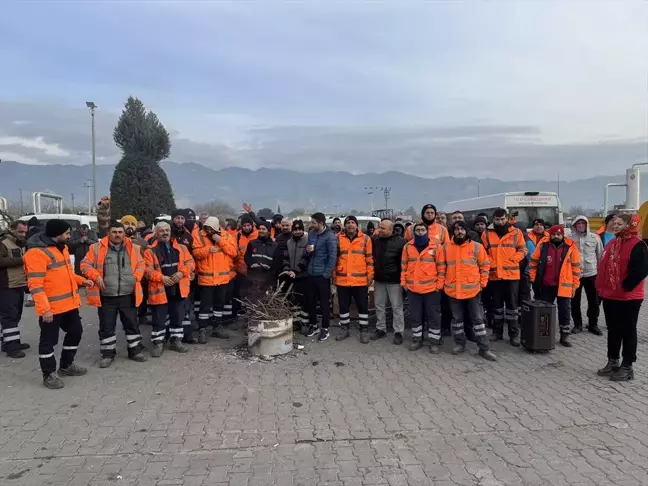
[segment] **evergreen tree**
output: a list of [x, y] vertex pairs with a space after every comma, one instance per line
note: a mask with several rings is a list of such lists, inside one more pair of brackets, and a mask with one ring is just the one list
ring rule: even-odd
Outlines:
[[129, 97], [113, 133], [114, 142], [122, 150], [122, 157], [115, 169], [110, 189], [111, 195], [111, 218], [119, 218], [124, 215], [130, 214], [150, 225], [156, 216], [170, 213], [175, 207], [172, 189], [166, 174], [159, 164], [170, 155], [171, 144], [169, 134], [154, 112], [147, 111], [142, 102], [138, 98]]

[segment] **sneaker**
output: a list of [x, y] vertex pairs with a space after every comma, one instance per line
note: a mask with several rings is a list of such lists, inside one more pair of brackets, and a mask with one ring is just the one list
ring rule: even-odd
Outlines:
[[521, 344], [520, 338], [519, 336], [515, 336], [510, 338], [510, 344], [514, 347], [519, 347]]
[[103, 369], [108, 368], [112, 365], [114, 361], [114, 357], [102, 357], [99, 363], [99, 367]]
[[9, 358], [16, 359], [24, 358], [26, 355], [23, 350], [17, 349], [16, 350], [8, 351], [6, 353]]
[[164, 348], [163, 343], [154, 343], [152, 347], [151, 352], [151, 356], [155, 358], [159, 358], [163, 354]]
[[453, 348], [452, 353], [453, 355], [457, 355], [461, 354], [465, 352], [465, 346], [463, 345], [457, 345]]
[[562, 346], [567, 347], [572, 347], [572, 343], [569, 340], [569, 334], [565, 333], [563, 333], [562, 335], [561, 333], [560, 343]]
[[52, 373], [45, 377], [43, 382], [44, 386], [50, 389], [60, 389], [65, 386], [63, 381], [59, 377], [56, 373]]
[[581, 333], [583, 329], [582, 326], [574, 326], [572, 330], [571, 331], [572, 334], [576, 334]]
[[319, 333], [319, 329], [318, 326], [313, 326], [311, 325], [308, 330], [307, 334], [305, 335], [308, 337], [312, 337]]
[[226, 340], [230, 339], [230, 337], [229, 333], [225, 330], [223, 326], [218, 326], [213, 329], [212, 333], [212, 337]]
[[199, 329], [198, 334], [198, 344], [206, 344], [207, 342], [207, 329], [205, 328], [201, 328], [203, 329]]
[[599, 325], [593, 325], [595, 326], [590, 326], [588, 327], [588, 331], [593, 334], [598, 336], [602, 336], [603, 334], [603, 333], [598, 326]]
[[440, 344], [430, 344], [429, 350], [431, 354], [440, 354], [441, 349], [439, 345]]
[[423, 343], [421, 339], [414, 339], [412, 343], [408, 346], [409, 351], [416, 351], [423, 347]]
[[489, 361], [493, 362], [497, 361], [496, 355], [489, 350], [486, 350], [480, 349], [478, 353], [478, 355]]
[[608, 361], [605, 367], [597, 371], [597, 376], [606, 376], [610, 377], [618, 371], [620, 367], [620, 363], [619, 360], [608, 360]]
[[350, 331], [348, 327], [343, 327], [340, 331], [338, 335], [335, 337], [336, 341], [342, 341], [350, 337]]
[[363, 344], [368, 344], [370, 340], [369, 332], [366, 326], [361, 328], [360, 333], [360, 342]]
[[66, 368], [59, 368], [59, 374], [63, 376], [82, 376], [87, 373], [87, 369], [79, 366], [73, 363]]
[[320, 333], [318, 337], [318, 341], [322, 342], [328, 339], [329, 337], [329, 330], [327, 329], [321, 329]]
[[149, 359], [141, 352], [139, 353], [134, 355], [128, 358], [131, 360], [137, 362], [145, 362]]
[[403, 337], [402, 333], [395, 333], [393, 341], [394, 346], [395, 345], [401, 345], [403, 342]]
[[[386, 331], [376, 329], [369, 339], [374, 340], [378, 340], [383, 338], [386, 337]], [[402, 335], [401, 337], [401, 343], [402, 341]]]
[[177, 338], [170, 340], [169, 348], [172, 352], [173, 351], [184, 354], [188, 352], [189, 348], [180, 341], [181, 340]]

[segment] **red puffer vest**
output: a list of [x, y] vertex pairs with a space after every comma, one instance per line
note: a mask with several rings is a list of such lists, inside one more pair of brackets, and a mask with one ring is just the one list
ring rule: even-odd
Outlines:
[[[596, 288], [601, 298], [615, 300], [644, 300], [644, 280], [640, 283], [632, 290], [628, 292], [623, 289], [622, 282], [627, 277], [631, 252], [637, 244], [643, 244], [642, 240], [636, 237], [630, 238], [611, 242], [606, 249], [600, 264], [596, 281]], [[614, 289], [610, 286], [608, 277], [612, 266], [617, 266], [619, 277], [618, 282]], [[619, 244], [620, 241], [621, 246], [620, 257], [617, 262], [611, 259], [611, 248], [613, 244]]]

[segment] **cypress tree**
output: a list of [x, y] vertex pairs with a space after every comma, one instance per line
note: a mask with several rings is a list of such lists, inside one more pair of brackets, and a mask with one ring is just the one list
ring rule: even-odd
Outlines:
[[114, 142], [122, 150], [122, 156], [115, 170], [111, 184], [111, 213], [113, 218], [119, 218], [124, 215], [129, 214], [150, 224], [157, 215], [170, 213], [175, 207], [172, 189], [165, 171], [160, 167], [160, 162], [170, 155], [171, 144], [169, 134], [154, 112], [146, 110], [142, 102], [138, 98], [129, 97], [113, 133]]

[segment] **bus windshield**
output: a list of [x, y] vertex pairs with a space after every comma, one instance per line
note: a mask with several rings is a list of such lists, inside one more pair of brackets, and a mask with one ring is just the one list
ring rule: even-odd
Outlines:
[[511, 216], [516, 212], [518, 213], [516, 218], [518, 223], [524, 223], [529, 230], [533, 227], [533, 221], [537, 219], [543, 219], [547, 228], [553, 225], [559, 224], [559, 215], [558, 208], [554, 207], [508, 207], [508, 212]]

